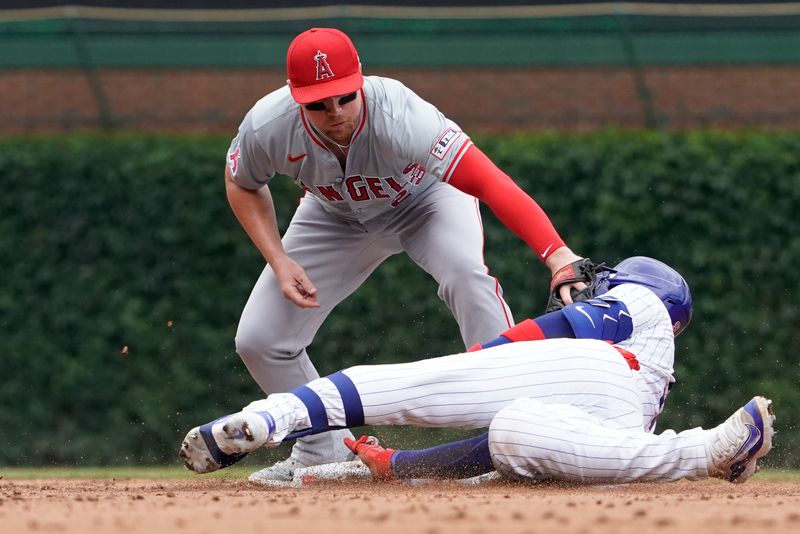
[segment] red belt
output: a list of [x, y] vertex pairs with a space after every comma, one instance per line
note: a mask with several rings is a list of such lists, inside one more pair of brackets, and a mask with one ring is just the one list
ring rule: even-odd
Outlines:
[[625, 359], [629, 366], [633, 370], [640, 370], [640, 366], [636, 356], [632, 353], [624, 349], [612, 344], [613, 348], [615, 348]]

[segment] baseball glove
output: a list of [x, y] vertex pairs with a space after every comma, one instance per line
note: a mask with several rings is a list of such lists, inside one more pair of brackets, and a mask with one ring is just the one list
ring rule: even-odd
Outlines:
[[595, 296], [596, 287], [595, 284], [598, 274], [605, 271], [608, 272], [613, 271], [603, 263], [595, 264], [588, 258], [582, 258], [571, 263], [561, 268], [553, 275], [550, 286], [550, 297], [545, 311], [548, 313], [563, 308], [565, 304], [560, 296], [559, 291], [561, 287], [578, 282], [582, 282], [586, 284], [586, 288], [579, 291], [573, 288], [570, 293], [574, 302], [591, 299]]

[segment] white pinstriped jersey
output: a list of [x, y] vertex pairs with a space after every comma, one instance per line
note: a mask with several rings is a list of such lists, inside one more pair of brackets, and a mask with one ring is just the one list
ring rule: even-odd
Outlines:
[[438, 181], [447, 181], [471, 142], [467, 135], [433, 106], [396, 80], [368, 75], [363, 86], [364, 106], [343, 171], [336, 155], [327, 148], [304, 114], [304, 109], [292, 99], [287, 86], [264, 96], [247, 114], [230, 146], [228, 160], [235, 183], [245, 188], [256, 189], [268, 183], [275, 173], [290, 176], [296, 183], [321, 199], [327, 210], [345, 219], [359, 222], [369, 229], [381, 227], [398, 211], [413, 204], [423, 191]]
[[662, 409], [670, 383], [674, 382], [673, 370], [675, 346], [671, 320], [664, 304], [652, 291], [643, 286], [632, 284], [623, 284], [612, 289], [600, 298], [606, 297], [615, 298], [624, 302], [632, 319], [633, 329], [631, 336], [616, 345], [635, 354], [640, 365], [640, 370], [636, 375], [641, 385], [642, 411], [645, 429], [654, 430], [656, 418]]

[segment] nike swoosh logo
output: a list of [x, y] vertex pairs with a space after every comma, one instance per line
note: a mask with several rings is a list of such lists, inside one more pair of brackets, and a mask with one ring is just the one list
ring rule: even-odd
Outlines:
[[288, 154], [288, 160], [293, 163], [298, 161], [304, 158], [308, 154], [304, 153], [297, 156], [293, 156], [290, 154]]
[[[749, 451], [759, 440], [761, 436], [760, 430], [755, 426], [750, 424], [746, 424], [749, 434], [747, 439], [734, 456], [734, 463], [750, 457], [755, 451]], [[740, 458], [744, 454], [745, 456]]]
[[576, 306], [576, 309], [581, 313], [586, 316], [593, 328], [596, 328], [594, 322], [591, 317], [584, 309], [582, 306]]
[[550, 244], [541, 254], [541, 258], [545, 258], [552, 247], [554, 245]]

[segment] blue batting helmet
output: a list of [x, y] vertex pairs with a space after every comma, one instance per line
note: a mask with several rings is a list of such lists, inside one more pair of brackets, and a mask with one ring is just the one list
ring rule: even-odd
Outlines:
[[638, 256], [624, 259], [610, 271], [599, 273], [596, 283], [596, 295], [601, 294], [618, 285], [625, 283], [632, 283], [642, 285], [652, 290], [662, 301], [667, 309], [672, 322], [674, 336], [680, 334], [690, 322], [692, 315], [692, 300], [689, 286], [682, 276], [672, 268], [661, 261], [649, 257]]

